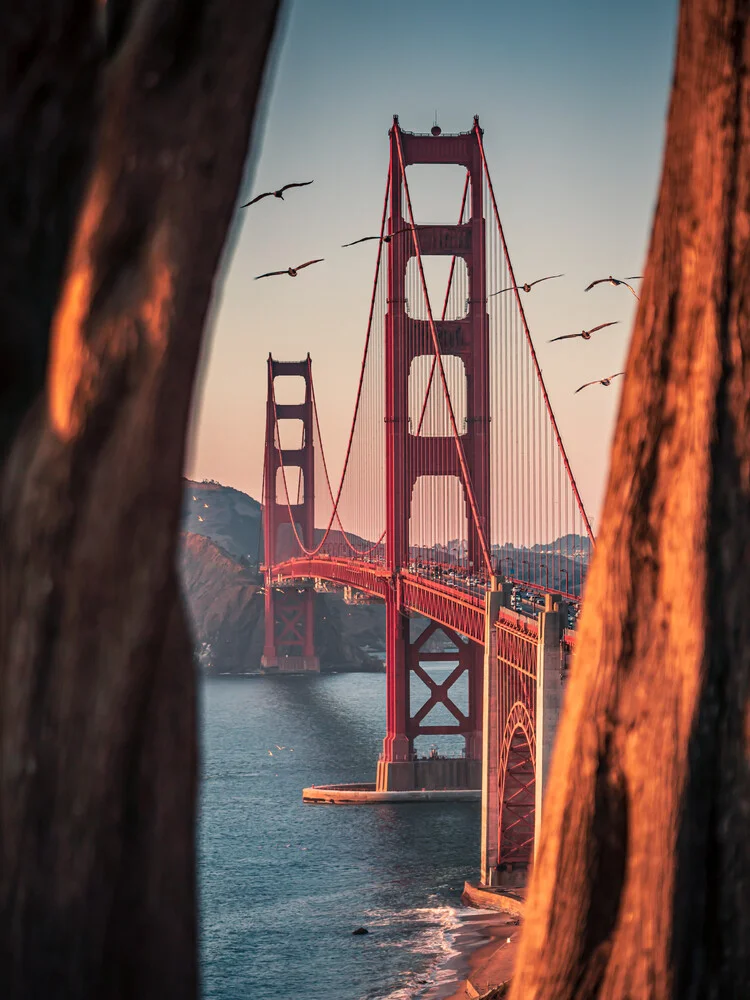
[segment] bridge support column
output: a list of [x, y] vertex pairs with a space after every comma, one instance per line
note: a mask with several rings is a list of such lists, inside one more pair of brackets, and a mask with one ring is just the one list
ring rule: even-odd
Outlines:
[[546, 594], [545, 609], [539, 616], [539, 641], [537, 667], [535, 812], [534, 819], [534, 854], [537, 848], [541, 826], [543, 799], [562, 706], [563, 691], [562, 676], [562, 655], [561, 640], [566, 617], [565, 608], [558, 595]]
[[482, 788], [481, 837], [481, 885], [492, 886], [497, 884], [499, 856], [499, 754], [502, 737], [499, 704], [499, 676], [497, 650], [497, 631], [494, 625], [505, 598], [504, 590], [488, 591], [485, 600], [485, 635], [483, 673]]
[[[480, 785], [481, 725], [482, 715], [482, 648], [445, 626], [431, 622], [417, 635], [412, 635], [412, 620], [401, 610], [397, 591], [386, 599], [386, 698], [386, 735], [377, 770], [377, 791], [478, 790]], [[413, 751], [416, 736], [461, 735], [465, 743], [464, 756], [447, 757], [436, 754], [418, 759]], [[430, 690], [427, 699], [413, 714], [410, 693], [412, 673]], [[452, 697], [452, 687], [465, 676], [467, 681], [468, 714], [459, 709]], [[456, 723], [430, 723], [429, 716], [433, 709], [441, 706], [456, 718]], [[448, 677], [436, 677], [430, 670], [438, 665], [449, 666]], [[446, 640], [455, 646], [455, 650], [439, 647]]]
[[410, 707], [408, 656], [409, 638], [409, 620], [401, 611], [395, 594], [386, 599], [386, 734], [383, 744], [383, 752], [378, 763], [377, 790], [390, 790], [393, 786], [388, 778], [393, 763], [406, 763], [411, 760], [413, 744], [407, 733]]
[[271, 665], [277, 666], [277, 657], [275, 639], [275, 611], [270, 569], [266, 568], [264, 585], [265, 589], [264, 596], [264, 621], [265, 625], [264, 642], [261, 664], [264, 668]]

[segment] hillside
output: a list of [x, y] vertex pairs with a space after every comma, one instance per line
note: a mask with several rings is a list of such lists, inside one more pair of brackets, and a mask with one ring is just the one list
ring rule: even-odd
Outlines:
[[263, 645], [263, 602], [256, 573], [245, 566], [234, 556], [205, 535], [182, 532], [179, 568], [182, 584], [189, 612], [199, 659], [205, 668], [222, 672], [245, 672], [258, 669]]
[[241, 491], [213, 482], [200, 483], [185, 479], [185, 487], [181, 526], [183, 531], [210, 538], [231, 555], [244, 559], [256, 566], [262, 556], [262, 509], [260, 503]]
[[[198, 483], [188, 480], [185, 485], [179, 570], [200, 661], [207, 671], [217, 673], [245, 673], [259, 671], [264, 638], [262, 582], [257, 572], [262, 520], [260, 505], [243, 492], [215, 483]], [[383, 670], [382, 662], [368, 654], [367, 649], [384, 649], [385, 618], [383, 605], [347, 606], [339, 594], [315, 595], [315, 622], [316, 646], [323, 670]]]

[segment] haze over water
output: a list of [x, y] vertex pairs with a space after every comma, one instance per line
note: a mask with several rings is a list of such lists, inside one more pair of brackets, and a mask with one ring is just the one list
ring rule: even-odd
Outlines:
[[[479, 851], [479, 803], [351, 807], [305, 806], [301, 800], [301, 788], [317, 782], [372, 780], [385, 726], [385, 676], [381, 674], [338, 674], [309, 677], [208, 679], [202, 686], [203, 773], [201, 786], [200, 867], [203, 995], [209, 1000], [260, 998], [264, 1000], [373, 1000], [419, 997], [447, 973], [444, 967], [452, 953], [451, 938], [460, 925], [459, 899], [464, 880], [477, 874]], [[366, 936], [352, 936], [351, 931], [362, 924], [372, 932]]]

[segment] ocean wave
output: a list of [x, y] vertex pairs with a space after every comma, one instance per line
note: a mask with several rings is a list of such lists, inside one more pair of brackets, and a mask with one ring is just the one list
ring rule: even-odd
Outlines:
[[201, 780], [205, 782], [210, 781], [232, 780], [246, 778], [257, 777], [261, 777], [261, 772], [251, 771], [216, 771], [206, 770], [201, 776]]
[[463, 923], [461, 911], [449, 905], [422, 907], [397, 911], [373, 910], [368, 913], [368, 926], [372, 928], [389, 928], [397, 933], [402, 927], [409, 937], [378, 942], [376, 946], [380, 948], [405, 948], [411, 951], [421, 968], [403, 971], [398, 978], [402, 981], [386, 993], [369, 993], [361, 1000], [417, 1000], [430, 994], [438, 987], [453, 980], [455, 976], [455, 971], [447, 967], [449, 962], [460, 954], [454, 943], [455, 935]]

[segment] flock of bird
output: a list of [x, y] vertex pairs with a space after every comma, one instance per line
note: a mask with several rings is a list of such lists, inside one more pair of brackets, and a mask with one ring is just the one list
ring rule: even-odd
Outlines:
[[[643, 276], [630, 276], [625, 279], [620, 279], [610, 276], [594, 280], [583, 290], [587, 292], [597, 285], [607, 283], [613, 286], [624, 286], [628, 288], [635, 298], [639, 301], [639, 297], [629, 281], [640, 280]], [[550, 339], [550, 343], [566, 340], [581, 338], [586, 341], [590, 340], [593, 334], [600, 330], [616, 325], [620, 321], [609, 321], [586, 330], [582, 330], [578, 333], [563, 335]], [[513, 285], [493, 293], [490, 297], [510, 291], [523, 291], [527, 293], [536, 285], [547, 280], [563, 277], [563, 273], [543, 277], [532, 282], [519, 285]], [[598, 379], [585, 383], [575, 390], [574, 395], [586, 388], [595, 385], [610, 386], [613, 380], [618, 377], [624, 375], [624, 372], [617, 372], [602, 379]]]
[[[292, 188], [309, 186], [313, 181], [288, 183], [276, 190], [261, 193], [239, 207], [247, 208], [268, 197], [284, 200], [284, 192]], [[626, 286], [638, 301], [639, 297], [629, 281], [640, 280], [642, 276], [633, 276], [623, 279], [614, 278], [611, 274], [607, 277], [594, 280], [583, 290], [588, 292], [598, 284], [608, 283], [614, 286]], [[489, 297], [515, 291], [529, 293], [533, 287], [543, 282], [564, 276], [564, 273], [546, 276], [524, 284], [515, 284], [491, 293]], [[267, 272], [257, 276], [255, 280], [274, 276], [287, 275], [295, 278], [301, 270], [310, 266], [324, 261], [324, 258], [316, 258], [286, 269]], [[578, 333], [563, 335], [550, 339], [550, 343], [558, 341], [581, 338], [587, 341], [598, 331], [616, 324], [620, 321], [609, 321]], [[387, 244], [396, 236], [412, 230], [413, 226], [408, 226], [389, 234], [364, 237], [342, 245], [343, 249], [370, 241], [380, 241]], [[597, 385], [609, 387], [614, 379], [625, 373], [618, 372], [604, 378], [585, 383], [575, 390], [575, 394], [590, 386]]]

